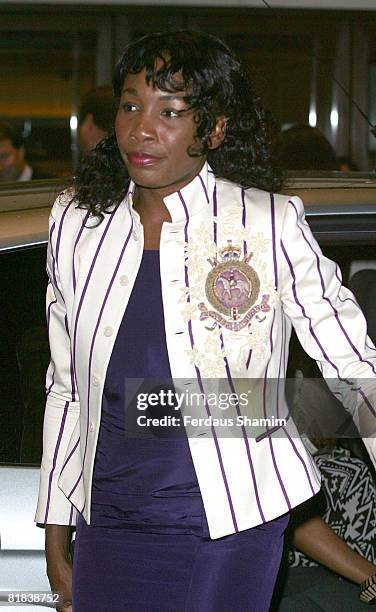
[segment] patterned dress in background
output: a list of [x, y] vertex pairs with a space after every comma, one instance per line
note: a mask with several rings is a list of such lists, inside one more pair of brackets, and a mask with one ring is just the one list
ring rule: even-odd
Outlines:
[[[350, 454], [348, 450], [340, 448], [334, 448], [331, 452], [315, 455], [315, 461], [322, 474], [322, 489], [325, 495], [327, 507], [323, 517], [337, 535], [343, 539], [350, 547], [373, 563], [376, 563], [376, 487], [371, 473], [364, 462]], [[289, 564], [293, 567], [311, 567], [319, 565], [303, 554], [292, 547], [289, 553]]]

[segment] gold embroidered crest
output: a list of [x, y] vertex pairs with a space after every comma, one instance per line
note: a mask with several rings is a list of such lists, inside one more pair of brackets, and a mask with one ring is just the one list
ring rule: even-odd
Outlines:
[[[247, 325], [256, 313], [271, 310], [268, 303], [269, 295], [263, 295], [260, 304], [254, 305], [259, 296], [260, 288], [260, 281], [256, 272], [249, 264], [252, 253], [241, 259], [241, 248], [233, 245], [231, 240], [228, 240], [228, 245], [219, 252], [222, 261], [219, 262], [217, 258], [208, 260], [212, 267], [207, 277], [205, 285], [206, 296], [214, 311], [210, 310], [201, 301], [199, 308], [201, 312], [200, 320], [212, 318], [221, 325], [234, 331], [238, 331]], [[239, 318], [242, 313], [246, 315], [241, 319]]]

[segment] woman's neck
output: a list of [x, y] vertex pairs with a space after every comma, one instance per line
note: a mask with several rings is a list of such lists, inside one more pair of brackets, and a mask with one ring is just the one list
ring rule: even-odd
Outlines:
[[162, 223], [166, 221], [171, 222], [171, 217], [169, 212], [159, 191], [150, 189], [141, 189], [137, 187], [134, 196], [134, 208], [140, 216], [141, 222]]

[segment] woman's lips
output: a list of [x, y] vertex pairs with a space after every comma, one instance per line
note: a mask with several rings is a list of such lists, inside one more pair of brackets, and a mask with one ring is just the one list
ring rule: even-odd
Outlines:
[[151, 165], [157, 162], [160, 158], [152, 156], [148, 154], [144, 153], [127, 153], [127, 158], [128, 160], [132, 165], [141, 166]]

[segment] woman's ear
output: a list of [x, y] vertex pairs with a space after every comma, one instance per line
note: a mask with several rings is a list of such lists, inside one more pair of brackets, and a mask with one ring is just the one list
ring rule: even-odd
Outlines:
[[209, 137], [208, 142], [209, 150], [213, 150], [219, 147], [222, 143], [225, 137], [226, 133], [226, 126], [227, 120], [225, 116], [218, 116], [216, 120], [215, 126]]

